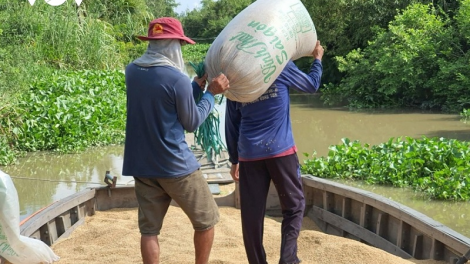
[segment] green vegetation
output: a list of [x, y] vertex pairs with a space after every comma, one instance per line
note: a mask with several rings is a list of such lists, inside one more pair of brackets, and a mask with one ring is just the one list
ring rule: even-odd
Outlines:
[[[14, 163], [17, 157], [26, 152], [48, 150], [66, 153], [80, 151], [92, 146], [99, 146], [123, 143], [125, 130], [126, 106], [125, 80], [123, 71], [113, 70], [77, 70], [73, 71], [57, 70], [49, 75], [35, 79], [28, 90], [22, 92], [7, 104], [0, 108], [0, 165], [4, 165]], [[214, 112], [212, 120], [217, 119]], [[197, 53], [188, 53], [196, 57]]]
[[335, 56], [339, 71], [343, 74], [343, 78], [337, 83], [329, 83], [324, 90], [323, 98], [327, 103], [336, 104], [342, 102], [353, 108], [398, 108], [409, 107], [427, 109], [437, 109], [457, 113], [470, 104], [470, 44], [468, 28], [470, 28], [470, 0], [460, 0], [460, 6], [451, 13], [446, 13], [432, 5], [414, 4], [409, 6], [389, 23], [387, 28], [374, 27], [375, 35], [368, 43], [366, 47], [354, 49], [345, 56]]
[[190, 11], [181, 16], [181, 19], [185, 33], [201, 43], [212, 43], [213, 41], [229, 22], [239, 13], [250, 4], [254, 2], [254, 0], [220, 0], [216, 1], [212, 0], [202, 0], [201, 2], [202, 8]]
[[[201, 0], [201, 8], [178, 15], [174, 13], [175, 0], [119, 0], [85, 1], [78, 7], [73, 0], [56, 7], [50, 6], [43, 1], [37, 1], [33, 7], [26, 1], [0, 0], [0, 164], [12, 164], [18, 156], [30, 151], [47, 150], [62, 152], [74, 152], [93, 146], [122, 143], [125, 123], [125, 92], [123, 70], [126, 65], [145, 51], [147, 45], [134, 37], [146, 34], [148, 23], [155, 17], [178, 16], [182, 21], [186, 34], [201, 44], [183, 46], [183, 55], [186, 62], [203, 60], [210, 44], [233, 17], [254, 1], [250, 0]], [[368, 0], [359, 1], [329, 0], [302, 0], [315, 24], [318, 36], [325, 48], [322, 99], [326, 104], [347, 106], [351, 108], [402, 108], [406, 107], [441, 110], [460, 114], [464, 122], [469, 120], [470, 93], [470, 0], [406, 0], [402, 1]], [[304, 172], [323, 177], [360, 179], [371, 183], [410, 186], [437, 199], [470, 200], [467, 180], [468, 170], [468, 143], [442, 139], [415, 139], [406, 138], [371, 147], [345, 139], [344, 145], [332, 146], [329, 156], [308, 160], [303, 167]], [[216, 139], [205, 133], [197, 139], [208, 147]], [[295, 62], [303, 69], [310, 67], [311, 57]]]
[[470, 120], [470, 109], [463, 109], [463, 110], [460, 114], [460, 115], [462, 118], [463, 122], [465, 122], [465, 123]]
[[98, 71], [73, 71], [67, 72], [63, 71], [57, 72], [33, 82], [29, 90], [19, 95], [15, 104], [5, 106], [0, 115], [0, 123], [2, 135], [0, 143], [0, 164], [8, 164], [14, 162], [17, 154], [42, 150], [51, 150], [61, 152], [71, 152], [83, 150], [91, 146], [99, 146], [123, 143], [125, 124], [125, 106], [126, 100], [124, 78], [123, 73], [118, 71]]
[[15, 142], [17, 149], [24, 151], [51, 150], [67, 152], [82, 150], [89, 146], [109, 145], [123, 143], [125, 123], [126, 97], [125, 91], [124, 74], [118, 71], [78, 71], [66, 72], [62, 71], [53, 74], [49, 77], [34, 82], [28, 92], [20, 95], [17, 106], [17, 117], [11, 118], [20, 121], [17, 125], [12, 127], [15, 137]]
[[68, 1], [62, 5], [57, 7], [50, 6], [43, 1], [37, 1], [32, 8], [27, 1], [15, 2], [0, 0], [0, 25], [2, 32], [0, 56], [0, 92], [10, 95], [20, 93], [27, 90], [33, 80], [37, 77], [50, 75], [54, 70], [77, 70], [84, 69], [93, 70], [98, 69], [105, 70], [118, 68], [128, 61], [126, 46], [115, 39], [115, 28], [109, 21], [103, 20], [97, 15], [88, 13], [86, 3], [78, 8], [73, 1]]
[[[352, 141], [343, 138], [343, 144], [330, 146], [328, 155], [324, 157], [312, 157], [304, 161], [301, 172], [324, 178], [341, 179], [351, 179], [364, 181], [370, 184], [377, 184], [390, 185], [398, 187], [411, 187], [426, 194], [435, 199], [458, 200], [470, 201], [470, 155], [470, 143], [440, 138], [429, 138], [415, 139], [407, 137], [395, 139], [391, 138], [388, 142], [372, 146], [366, 144], [362, 145], [359, 141]], [[308, 158], [308, 154], [303, 154]]]
[[[22, 154], [32, 151], [51, 150], [63, 153], [79, 151], [91, 146], [118, 144], [123, 142], [125, 123], [125, 89], [123, 69], [131, 61], [144, 53], [147, 44], [136, 39], [134, 35], [145, 35], [149, 21], [158, 16], [174, 16], [173, 8], [175, 4], [174, 0], [140, 0], [83, 2], [78, 8], [73, 0], [56, 7], [50, 6], [43, 1], [37, 1], [32, 8], [28, 2], [15, 2], [0, 0], [0, 165], [12, 164]], [[183, 49], [185, 59], [203, 58], [209, 46], [210, 45], [185, 45]], [[152, 13], [146, 10], [154, 10], [159, 12]]]
[[[210, 44], [200, 44], [198, 43], [194, 45], [184, 45], [182, 48], [183, 56], [185, 61], [188, 62], [204, 61], [205, 56], [210, 46]], [[195, 65], [199, 67], [201, 66], [199, 65]]]
[[[449, 1], [411, 0], [397, 1], [371, 0], [359, 1], [325, 0], [312, 1], [302, 0], [316, 26], [318, 37], [327, 50], [323, 59], [324, 72], [322, 81], [324, 85], [320, 90], [324, 104], [346, 106], [353, 108], [417, 108], [439, 110], [455, 113], [470, 105], [470, 67], [470, 41], [469, 34], [470, 0]], [[254, 0], [202, 0], [200, 9], [189, 11], [181, 16], [186, 33], [195, 39], [210, 44], [230, 20]], [[296, 62], [304, 71], [309, 68], [311, 60], [307, 58]]]
[[34, 6], [30, 5], [28, 1], [16, 1], [0, 0], [0, 94], [14, 95], [28, 89], [34, 78], [48, 75], [54, 70], [121, 70], [128, 63], [143, 53], [147, 45], [134, 37], [137, 35], [146, 35], [148, 23], [155, 17], [164, 16], [175, 16], [173, 8], [177, 5], [174, 0], [121, 0], [83, 1], [79, 7], [74, 1], [67, 1], [59, 6], [50, 6], [43, 0], [35, 2]]

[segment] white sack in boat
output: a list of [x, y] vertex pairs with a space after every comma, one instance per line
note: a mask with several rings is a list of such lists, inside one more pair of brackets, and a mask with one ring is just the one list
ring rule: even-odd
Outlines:
[[52, 263], [59, 260], [59, 258], [48, 245], [41, 241], [36, 239], [23, 236], [20, 235], [19, 215], [19, 204], [17, 191], [9, 175], [6, 174], [0, 170], [0, 256], [12, 263], [17, 264], [27, 264]]
[[205, 70], [210, 80], [222, 72], [227, 76], [230, 82], [230, 89], [225, 93], [226, 97], [234, 101], [245, 102], [252, 102], [264, 93], [280, 74], [288, 61], [311, 55], [314, 49], [317, 40], [316, 29], [308, 12], [300, 0], [258, 0], [247, 7], [234, 18], [230, 22], [222, 31], [211, 45], [205, 59]]

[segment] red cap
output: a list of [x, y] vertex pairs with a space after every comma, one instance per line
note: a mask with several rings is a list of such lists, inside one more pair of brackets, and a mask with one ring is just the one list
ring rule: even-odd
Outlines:
[[195, 41], [192, 40], [184, 35], [184, 32], [180, 21], [174, 18], [170, 17], [164, 17], [155, 19], [150, 22], [148, 32], [148, 36], [138, 36], [139, 39], [145, 41], [151, 40], [166, 39], [178, 39], [183, 40], [190, 44], [195, 44]]

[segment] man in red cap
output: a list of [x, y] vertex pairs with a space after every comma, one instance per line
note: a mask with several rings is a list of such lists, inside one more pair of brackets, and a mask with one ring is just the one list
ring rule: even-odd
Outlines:
[[[164, 218], [172, 199], [181, 207], [190, 220], [194, 228], [195, 264], [207, 264], [214, 237], [214, 226], [219, 220], [218, 208], [208, 186], [200, 170], [200, 165], [186, 143], [184, 131], [192, 132], [200, 126], [214, 107], [214, 95], [222, 93], [229, 88], [229, 82], [224, 73], [209, 81], [207, 89], [203, 92], [207, 77], [195, 78], [193, 82], [182, 72], [184, 65], [181, 48], [182, 43], [195, 44], [193, 40], [185, 36], [180, 22], [175, 18], [164, 17], [151, 21], [147, 35], [138, 38], [149, 42], [148, 48], [145, 54], [131, 63], [126, 67], [127, 109], [126, 135], [122, 175], [133, 176], [135, 180], [135, 190], [139, 206], [138, 212], [141, 237], [141, 252], [144, 264], [154, 264], [159, 263], [160, 248], [158, 238]], [[194, 97], [204, 93], [196, 105]]]

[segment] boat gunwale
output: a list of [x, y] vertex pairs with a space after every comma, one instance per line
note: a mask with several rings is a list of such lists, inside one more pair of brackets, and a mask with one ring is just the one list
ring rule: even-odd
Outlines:
[[65, 212], [84, 203], [95, 199], [96, 190], [92, 188], [87, 188], [57, 201], [37, 211], [30, 216], [23, 220], [20, 225], [20, 234], [24, 236], [30, 236], [36, 232], [39, 229]]
[[[343, 184], [327, 180], [310, 175], [303, 175], [303, 184], [309, 186], [342, 195], [346, 197], [360, 201], [373, 207], [380, 209], [387, 207], [386, 213], [391, 215], [406, 222], [417, 221], [418, 225], [417, 228], [421, 230], [426, 229], [433, 229], [437, 231], [437, 236], [433, 236], [439, 240], [449, 237], [455, 242], [455, 245], [459, 247], [459, 252], [464, 252], [470, 248], [470, 238], [463, 235], [424, 214], [413, 209], [407, 206], [377, 194], [357, 188]], [[345, 189], [348, 192], [344, 192]]]
[[[361, 229], [368, 233], [373, 233], [370, 229], [365, 227], [360, 223], [352, 222], [344, 216], [337, 214], [334, 209], [330, 209], [328, 205], [324, 205], [329, 192], [343, 199], [350, 199], [362, 204], [361, 209], [363, 209], [367, 206], [391, 216], [417, 230], [423, 235], [434, 241], [438, 241], [442, 244], [444, 248], [453, 253], [451, 259], [445, 260], [449, 263], [466, 263], [467, 256], [470, 256], [470, 238], [463, 235], [424, 214], [404, 205], [377, 194], [330, 180], [320, 178], [310, 175], [302, 175], [306, 200], [306, 214], [318, 224], [325, 220], [325, 222], [340, 218], [348, 225], [355, 225], [356, 229]], [[388, 238], [386, 244], [381, 243], [382, 236], [376, 233], [377, 239], [373, 240], [378, 244], [385, 245], [381, 249], [402, 257], [415, 257], [413, 252], [406, 251], [400, 241], [400, 235], [397, 235], [397, 244], [391, 243], [392, 239]], [[313, 192], [318, 191], [319, 189], [322, 193], [322, 199], [321, 206], [315, 205], [313, 199]], [[443, 260], [441, 256], [436, 258], [435, 254], [440, 250], [432, 246], [430, 251], [435, 250], [430, 254], [430, 259]], [[340, 227], [338, 223], [332, 225], [345, 231], [345, 227]], [[414, 246], [412, 250], [421, 253]], [[326, 233], [326, 228], [320, 228]]]

